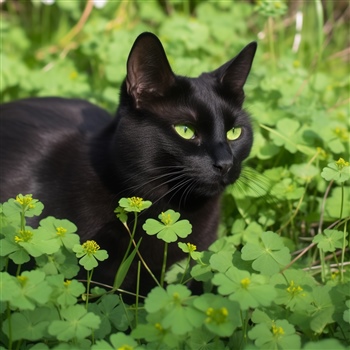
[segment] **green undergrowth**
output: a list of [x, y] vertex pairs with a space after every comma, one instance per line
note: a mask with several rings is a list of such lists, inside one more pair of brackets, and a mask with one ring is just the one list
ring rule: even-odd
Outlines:
[[[115, 276], [114, 286], [94, 286], [93, 273], [100, 261], [108, 259], [108, 252], [100, 249], [98, 242], [91, 240], [82, 243], [77, 233], [77, 227], [69, 221], [48, 217], [41, 220], [37, 228], [27, 226], [27, 218], [41, 215], [44, 205], [30, 195], [20, 195], [1, 204], [1, 280], [0, 288], [2, 349], [190, 349], [312, 349], [316, 346], [328, 346], [333, 349], [344, 349], [349, 345], [350, 275], [345, 262], [345, 252], [348, 245], [347, 218], [318, 233], [308, 248], [320, 256], [321, 277], [311, 268], [300, 268], [301, 254], [294, 260], [285, 238], [275, 232], [250, 228], [221, 238], [212, 244], [207, 251], [199, 252], [191, 242], [191, 223], [180, 218], [180, 214], [171, 210], [160, 213], [158, 220], [148, 218], [142, 226], [146, 234], [155, 236], [165, 242], [163, 274], [158, 281], [137, 249], [142, 242], [134, 239], [138, 214], [153, 204], [138, 197], [121, 199], [115, 211], [130, 237], [130, 245]], [[119, 290], [134, 258], [144, 266], [157, 285], [145, 298], [137, 293], [133, 306], [123, 302], [123, 292]], [[189, 257], [165, 272], [168, 244], [175, 244]], [[349, 165], [337, 162], [323, 169], [322, 176], [330, 181], [343, 176]], [[192, 281], [203, 282], [205, 293], [193, 296], [187, 284]], [[74, 278], [81, 266], [86, 272], [86, 284]], [[22, 265], [34, 260], [34, 267], [27, 271]], [[7, 272], [10, 263], [16, 266], [15, 273]], [[325, 259], [326, 254], [331, 254], [332, 259]], [[129, 227], [130, 215], [134, 224]], [[339, 180], [347, 180], [348, 175]], [[186, 242], [178, 242], [179, 237]]]
[[[92, 2], [56, 0], [52, 6], [39, 2], [12, 0], [1, 4], [1, 102], [24, 97], [53, 95], [84, 98], [114, 112], [118, 103], [118, 89], [125, 76], [125, 63], [133, 41], [142, 31], [152, 31], [160, 37], [174, 71], [179, 74], [193, 76], [216, 68], [233, 57], [250, 41], [258, 40], [258, 51], [245, 90], [246, 95], [245, 108], [251, 114], [254, 127], [254, 146], [239, 181], [228, 188], [223, 197], [219, 238], [205, 252], [198, 252], [191, 242], [191, 225], [170, 209], [144, 224], [145, 232], [179, 248], [187, 254], [187, 259], [164, 272], [159, 280], [148, 270], [157, 285], [146, 298], [138, 296], [135, 305], [126, 305], [119, 289], [134, 258], [147, 269], [147, 263], [138, 252], [139, 242], [133, 242], [133, 220], [151, 205], [146, 199], [123, 198], [115, 213], [124, 224], [130, 242], [112, 287], [96, 286], [92, 274], [108, 256], [94, 241], [80, 242], [78, 228], [71, 222], [50, 217], [41, 219], [39, 227], [28, 227], [27, 218], [40, 215], [44, 204], [28, 195], [21, 195], [1, 205], [1, 346], [5, 349], [189, 349], [344, 349], [350, 346], [349, 220], [350, 216], [349, 117], [349, 67], [344, 44], [348, 36], [345, 2], [246, 1], [109, 1], [99, 10]], [[198, 296], [192, 295], [187, 285], [194, 280], [203, 283], [205, 292]], [[87, 284], [75, 279], [79, 269], [86, 271]], [[22, 265], [31, 259], [34, 269], [26, 271]], [[16, 265], [15, 273], [6, 272], [8, 264]]]

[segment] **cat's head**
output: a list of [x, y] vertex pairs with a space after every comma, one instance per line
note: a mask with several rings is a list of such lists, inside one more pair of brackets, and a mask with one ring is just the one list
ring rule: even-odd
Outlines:
[[150, 33], [143, 33], [135, 41], [127, 62], [127, 76], [121, 91], [121, 101], [118, 113], [118, 147], [128, 147], [127, 151], [119, 155], [119, 161], [125, 175], [130, 174], [130, 185], [135, 191], [134, 195], [146, 195], [140, 193], [150, 191], [155, 197], [166, 196], [183, 199], [191, 196], [196, 198], [217, 196], [229, 184], [233, 183], [240, 175], [242, 161], [249, 155], [253, 139], [251, 126], [248, 115], [242, 108], [244, 97], [243, 88], [250, 70], [257, 46], [255, 42], [250, 43], [234, 58], [212, 72], [202, 74], [197, 78], [191, 78], [175, 75], [170, 66], [161, 43], [157, 37]]

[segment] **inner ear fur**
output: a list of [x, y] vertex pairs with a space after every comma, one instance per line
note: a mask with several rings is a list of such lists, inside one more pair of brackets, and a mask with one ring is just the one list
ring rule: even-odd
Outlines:
[[163, 47], [159, 39], [153, 33], [145, 32], [138, 36], [130, 52], [127, 63], [127, 70], [126, 85], [128, 94], [132, 96], [137, 107], [141, 106], [145, 96], [148, 98], [151, 96], [163, 96], [176, 79], [168, 61]]

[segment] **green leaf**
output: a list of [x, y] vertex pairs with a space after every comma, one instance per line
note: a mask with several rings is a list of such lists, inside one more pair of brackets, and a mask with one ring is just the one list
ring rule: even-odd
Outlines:
[[[55, 241], [59, 246], [63, 246], [67, 249], [71, 251], [75, 245], [80, 243], [80, 239], [79, 235], [75, 233], [77, 231], [77, 227], [73, 223], [69, 221], [64, 219], [65, 220], [56, 219], [53, 217], [48, 217], [40, 221], [40, 225], [37, 231], [43, 238], [45, 237], [47, 241]], [[47, 254], [51, 254], [48, 251]]]
[[[12, 340], [18, 340], [22, 339], [26, 340], [35, 341], [43, 339], [47, 334], [47, 329], [50, 323], [54, 320], [58, 320], [59, 318], [58, 312], [54, 308], [44, 307], [39, 307], [34, 310], [18, 312], [11, 315], [11, 323], [17, 326], [12, 328]], [[3, 332], [9, 337], [8, 331], [9, 327], [8, 323], [10, 319], [6, 319], [3, 325]]]
[[91, 349], [94, 350], [112, 350], [116, 349], [125, 350], [140, 350], [144, 349], [143, 347], [139, 346], [137, 342], [130, 336], [123, 333], [115, 333], [117, 334], [112, 334], [110, 337], [110, 341], [111, 345], [107, 342], [103, 340], [100, 340], [96, 341], [96, 345], [93, 345]]
[[91, 335], [92, 331], [98, 328], [100, 323], [100, 318], [92, 313], [87, 311], [82, 305], [74, 305], [62, 310], [61, 309], [61, 314], [62, 320], [56, 320], [51, 323], [48, 329], [49, 334], [56, 336], [58, 340], [67, 341], [74, 338], [81, 339], [85, 338]]
[[218, 292], [222, 295], [228, 295], [229, 299], [238, 302], [243, 310], [247, 310], [250, 308], [255, 308], [261, 305], [264, 306], [269, 306], [273, 301], [276, 296], [276, 291], [272, 286], [268, 285], [266, 277], [261, 275], [251, 274], [246, 271], [238, 270], [236, 267], [232, 266], [224, 273], [217, 273], [212, 280], [213, 284], [218, 285]]
[[179, 238], [186, 238], [192, 231], [192, 226], [188, 220], [182, 220], [178, 221], [180, 217], [180, 214], [172, 210], [168, 210], [162, 213], [158, 216], [160, 221], [152, 219], [147, 219], [143, 227], [148, 235], [153, 235], [157, 234], [157, 238], [161, 239], [168, 243], [174, 242]]
[[137, 245], [127, 258], [119, 267], [114, 280], [113, 287], [114, 289], [118, 289], [122, 284], [125, 278], [134, 259], [140, 245], [141, 242], [141, 238]]
[[286, 320], [276, 320], [270, 328], [266, 323], [261, 323], [253, 327], [248, 333], [249, 338], [255, 341], [255, 345], [260, 349], [287, 349], [285, 350], [294, 349], [301, 349], [301, 341], [300, 337], [296, 333], [294, 327]]
[[71, 305], [75, 305], [77, 303], [78, 299], [85, 291], [85, 286], [81, 283], [76, 280], [64, 280], [64, 275], [57, 275], [53, 276], [47, 276], [47, 280], [49, 284], [53, 289], [52, 298], [62, 307], [67, 307]]
[[205, 327], [211, 332], [215, 334], [220, 336], [225, 337], [231, 336], [234, 331], [237, 327], [241, 325], [240, 318], [240, 311], [238, 303], [230, 301], [225, 298], [221, 296], [207, 293], [200, 296], [194, 300], [193, 305], [195, 307], [199, 310], [203, 312], [203, 319]]
[[276, 291], [277, 291], [277, 295], [274, 301], [276, 304], [280, 304], [284, 305], [289, 309], [293, 311], [296, 310], [305, 310], [309, 306], [312, 301], [312, 294], [313, 288], [315, 288], [317, 284], [315, 280], [306, 271], [300, 270], [288, 269], [281, 274], [277, 274], [271, 277], [270, 284], [274, 286]]
[[45, 278], [46, 277], [44, 273], [40, 271], [35, 270], [33, 271], [24, 271], [21, 275], [17, 277], [17, 283], [20, 289], [16, 288], [13, 292], [16, 293], [11, 300], [10, 303], [13, 307], [16, 307], [22, 310], [32, 310], [38, 305], [43, 305], [47, 303], [50, 297], [52, 290]]
[[295, 140], [295, 135], [300, 126], [299, 122], [295, 120], [287, 118], [283, 118], [278, 121], [276, 125], [276, 129], [272, 129], [268, 128], [270, 132], [270, 136], [276, 146], [284, 146], [288, 151], [292, 153], [296, 153], [298, 149]]
[[328, 164], [327, 167], [323, 168], [321, 175], [325, 180], [329, 181], [333, 180], [341, 183], [346, 181], [350, 179], [350, 165], [348, 161], [347, 163], [344, 159], [340, 158], [338, 161], [334, 162]]
[[344, 233], [340, 231], [336, 230], [325, 229], [324, 232], [316, 235], [313, 240], [313, 243], [317, 243], [317, 247], [325, 252], [333, 252], [338, 248], [343, 248]]
[[119, 200], [119, 205], [127, 212], [140, 212], [148, 208], [152, 205], [152, 202], [143, 200], [142, 198], [136, 197], [133, 197], [129, 198], [123, 198]]
[[255, 270], [267, 275], [272, 275], [280, 271], [281, 268], [287, 265], [290, 261], [290, 256], [289, 249], [285, 247], [283, 242], [280, 236], [273, 232], [269, 231], [261, 234], [261, 244], [247, 243], [242, 249], [242, 260], [254, 260], [252, 266]]

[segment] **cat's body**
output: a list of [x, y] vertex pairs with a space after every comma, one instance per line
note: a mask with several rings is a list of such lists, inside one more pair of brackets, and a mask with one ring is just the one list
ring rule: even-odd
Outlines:
[[[197, 245], [198, 250], [205, 249], [215, 238], [219, 218], [220, 196], [225, 187], [239, 178], [242, 161], [248, 156], [252, 142], [252, 132], [248, 116], [241, 108], [244, 98], [243, 89], [255, 52], [256, 44], [250, 44], [234, 59], [212, 73], [206, 73], [197, 78], [187, 78], [173, 75], [161, 45], [157, 38], [149, 33], [144, 33], [137, 39], [129, 56], [127, 68], [128, 74], [121, 88], [120, 105], [114, 120], [106, 111], [85, 101], [54, 98], [34, 98], [1, 105], [0, 202], [21, 193], [30, 193], [45, 204], [44, 216], [49, 215], [70, 220], [76, 224], [83, 241], [93, 238], [103, 249], [107, 249], [110, 257], [94, 274], [94, 280], [112, 284], [114, 275], [129, 241], [127, 233], [113, 212], [120, 198], [136, 196], [149, 200], [154, 203], [140, 218], [137, 233], [137, 237], [143, 236], [140, 251], [147, 263], [156, 274], [160, 273], [163, 257], [163, 243], [156, 238], [147, 236], [141, 231], [145, 218], [158, 216], [163, 210], [172, 209], [181, 213], [181, 218], [191, 221], [193, 229], [187, 241]], [[134, 291], [136, 278], [136, 264], [133, 264], [122, 288]], [[184, 257], [176, 244], [169, 245], [168, 266]], [[142, 271], [145, 280], [141, 292], [146, 293], [151, 286], [147, 273]], [[229, 134], [234, 128], [240, 132], [230, 141]]]

